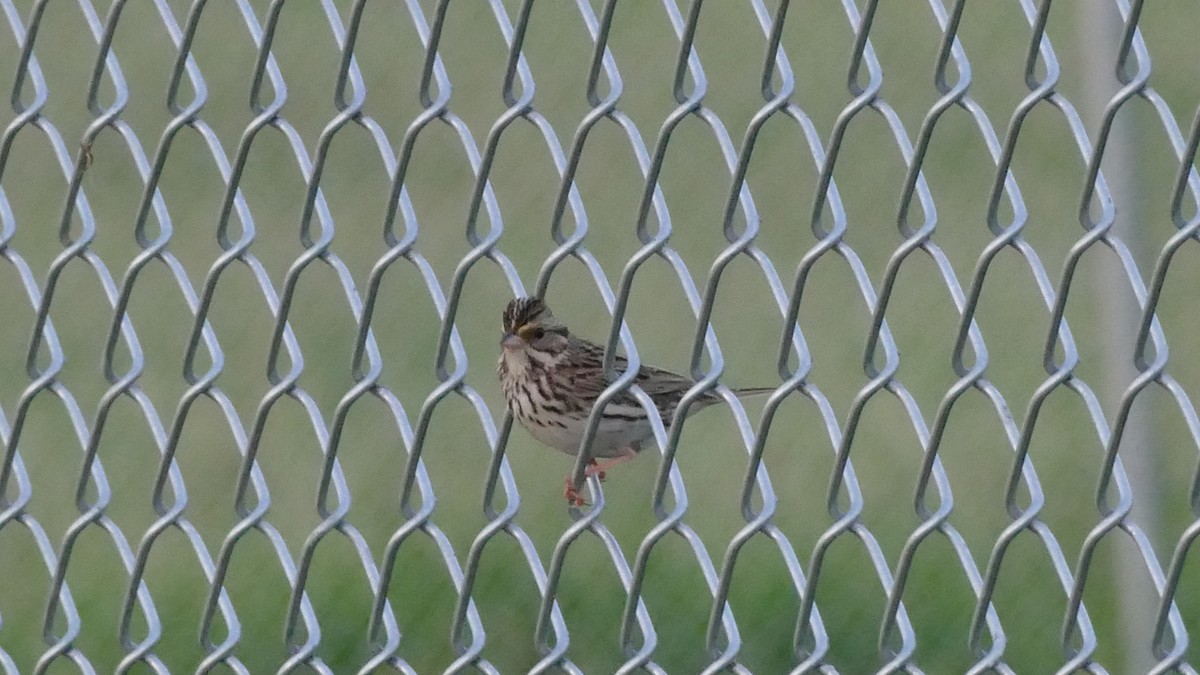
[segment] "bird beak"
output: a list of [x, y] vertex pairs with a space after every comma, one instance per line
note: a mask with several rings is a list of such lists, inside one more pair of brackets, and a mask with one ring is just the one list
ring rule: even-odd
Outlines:
[[502, 337], [500, 344], [505, 350], [515, 350], [519, 349], [523, 346], [524, 342], [521, 337], [513, 333], [505, 333]]

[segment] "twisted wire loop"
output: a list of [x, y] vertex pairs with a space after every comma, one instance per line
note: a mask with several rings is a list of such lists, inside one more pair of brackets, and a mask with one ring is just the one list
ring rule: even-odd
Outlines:
[[[87, 30], [86, 115], [78, 149], [47, 106], [56, 85], [47, 78], [50, 0], [0, 0], [13, 46], [11, 119], [0, 136], [0, 254], [10, 283], [0, 289], [33, 309], [16, 402], [0, 402], [0, 546], [26, 539], [48, 579], [36, 655], [27, 666], [6, 635], [6, 606], [0, 602], [0, 672], [100, 671], [169, 673], [167, 601], [151, 592], [155, 560], [176, 560], [167, 542], [177, 533], [198, 576], [198, 659], [188, 670], [251, 673], [260, 649], [233, 585], [252, 556], [287, 583], [279, 672], [423, 672], [421, 646], [401, 619], [404, 556], [430, 550], [452, 593], [445, 672], [503, 672], [497, 654], [509, 634], [482, 609], [488, 552], [515, 547], [521, 564], [504, 574], [533, 582], [529, 673], [583, 673], [595, 636], [563, 610], [573, 552], [599, 549], [621, 587], [617, 673], [674, 671], [662, 646], [671, 618], [646, 601], [652, 559], [698, 571], [704, 584], [703, 673], [752, 673], [745, 605], [731, 601], [751, 545], [765, 542], [784, 571], [774, 587], [798, 608], [785, 617], [791, 652], [778, 660], [795, 673], [839, 673], [839, 653], [873, 651], [878, 672], [923, 673], [922, 633], [909, 609], [925, 603], [914, 580], [919, 553], [946, 542], [954, 556], [940, 577], [969, 589], [966, 672], [1016, 672], [1012, 634], [1023, 617], [1002, 611], [997, 592], [1015, 541], [1035, 542], [1063, 595], [1058, 672], [1106, 672], [1102, 630], [1086, 606], [1106, 541], [1127, 544], [1157, 594], [1148, 652], [1154, 673], [1197, 672], [1189, 662], [1188, 560], [1200, 532], [1200, 470], [1191, 483], [1186, 518], [1168, 559], [1133, 513], [1136, 488], [1120, 456], [1135, 406], [1164, 390], [1192, 448], [1200, 451], [1200, 420], [1161, 321], [1172, 267], [1200, 235], [1200, 109], [1186, 131], [1152, 82], [1151, 52], [1141, 28], [1143, 0], [1112, 0], [1123, 27], [1116, 53], [1117, 91], [1105, 105], [1094, 135], [1060, 87], [1064, 68], [1047, 32], [1053, 1], [1016, 0], [1024, 24], [1024, 89], [1004, 130], [985, 111], [971, 66], [989, 58], [963, 37], [967, 0], [928, 0], [928, 15], [939, 33], [931, 79], [933, 100], [912, 136], [885, 85], [893, 72], [880, 50], [880, 0], [841, 0], [849, 49], [844, 103], [825, 134], [787, 32], [807, 3], [746, 1], [735, 10], [755, 25], [757, 96], [744, 129], [718, 114], [699, 36], [715, 2], [662, 0], [663, 40], [671, 48], [670, 110], [651, 139], [633, 119], [617, 34], [626, 2], [581, 0], [558, 10], [586, 42], [585, 112], [568, 138], [550, 122], [531, 54], [539, 2], [488, 0], [476, 17], [504, 46], [499, 111], [480, 140], [453, 88], [446, 53], [458, 2], [319, 1], [306, 16], [333, 40], [333, 111], [312, 140], [288, 114], [289, 82], [279, 38], [296, 2], [233, 0], [230, 17], [254, 52], [246, 121], [232, 147], [215, 130], [208, 76], [196, 58], [197, 40], [218, 2], [150, 0], [151, 15], [173, 51], [165, 89], [166, 121], [152, 149], [128, 112], [135, 86], [117, 57], [136, 2], [77, 0], [71, 7]], [[609, 380], [589, 418], [569, 479], [591, 497], [542, 550], [507, 451], [514, 420], [491, 396], [493, 352], [473, 352], [464, 300], [481, 280], [499, 272], [506, 295], [547, 294], [565, 284], [559, 270], [572, 261], [584, 270], [610, 317], [604, 365]], [[1137, 102], [1148, 106], [1173, 155], [1169, 235], [1146, 272], [1115, 229], [1118, 201], [1102, 170], [1118, 116]], [[624, 316], [648, 261], [665, 263], [696, 321], [689, 354], [693, 385], [665, 426], [634, 378], [642, 361]], [[1061, 121], [1084, 169], [1076, 235], [1058, 273], [1028, 239], [1031, 210], [1013, 169], [1019, 143], [1034, 114]], [[629, 543], [605, 520], [610, 507], [597, 477], [584, 478], [604, 406], [629, 393], [647, 410], [660, 456], [650, 501], [653, 523]], [[1107, 416], [1067, 316], [1071, 298], [1080, 294], [1082, 261], [1105, 249], [1138, 308], [1132, 378]], [[773, 357], [779, 379], [756, 424], [725, 380], [726, 360], [712, 322], [733, 265], [751, 268], [780, 315]], [[969, 398], [984, 400], [1011, 453], [1011, 471], [1001, 478], [1006, 522], [985, 550], [970, 548], [945, 463], [948, 431]], [[724, 399], [746, 460], [737, 490], [737, 530], [714, 547], [694, 526], [708, 507], [687, 490], [676, 459], [690, 407], [714, 392]], [[1052, 397], [1079, 404], [1101, 449], [1093, 504], [1077, 555], [1043, 513], [1052, 495], [1030, 455]], [[958, 114], [994, 169], [986, 202], [986, 239], [967, 278], [956, 272], [928, 173], [934, 137]], [[1026, 402], [994, 384], [996, 338], [985, 339], [979, 306], [1002, 256], [1015, 258], [1036, 288], [1047, 318], [1038, 384]], [[676, 238], [680, 209], [663, 191], [663, 173], [684, 124], [711, 140], [723, 164], [722, 244], [701, 281]], [[852, 460], [868, 431], [866, 412], [886, 402], [897, 406], [918, 444], [912, 530], [885, 535], [865, 522], [869, 495]], [[897, 300], [902, 272], [928, 264], [933, 267], [930, 295], [945, 292], [954, 311], [953, 377], [931, 414], [922, 410], [890, 319], [912, 309]], [[893, 223], [900, 238], [880, 271], [870, 270], [842, 191], [855, 158], [845, 147], [857, 128], [879, 122], [903, 171]], [[550, 251], [528, 289], [496, 188], [501, 144], [526, 142], [529, 131], [553, 170]], [[633, 161], [640, 190], [634, 220], [622, 234], [636, 249], [613, 281], [601, 263], [578, 173], [601, 130], [614, 131]], [[800, 318], [804, 302], [825, 291], [813, 279], [818, 266], [848, 272], [842, 298], [869, 316], [859, 371], [838, 375], [862, 383], [843, 411], [815, 381], [814, 330]], [[768, 473], [768, 438], [800, 452], [777, 424], [799, 400], [811, 407], [832, 461], [823, 514], [802, 514], [821, 531], [809, 548], [780, 525], [792, 477]], [[381, 234], [361, 288], [330, 200], [333, 147], [354, 138], [388, 182]], [[470, 185], [461, 240], [466, 249], [449, 274], [439, 269], [429, 237], [445, 224], [420, 215], [413, 192], [418, 143], [441, 135], [460, 153]], [[383, 5], [411, 24], [418, 59], [417, 109], [396, 141], [387, 132], [388, 100], [370, 99], [363, 57], [372, 8]], [[189, 275], [163, 183], [169, 159], [186, 153], [215, 174], [221, 195], [209, 241], [218, 251], [200, 278]], [[349, 454], [356, 411], [372, 406], [387, 411], [376, 441], [401, 470], [385, 541], [374, 541], [352, 506]], [[208, 540], [180, 465], [186, 431], [201, 425], [201, 406], [217, 411], [205, 434], [229, 436], [237, 468], [228, 527]], [[18, 140], [49, 155], [63, 180], [54, 254], [43, 274], [29, 261], [11, 188]], [[434, 417], [466, 417], [479, 438], [480, 522], [459, 542], [428, 460], [440, 451]], [[279, 442], [267, 431], [285, 408], [300, 411], [320, 456], [288, 458], [319, 468], [303, 541], [289, 541], [277, 493], [295, 486], [269, 483], [263, 460]], [[263, 387], [250, 411], [229, 388], [231, 339], [218, 330], [215, 306], [241, 276], [269, 322]], [[70, 350], [52, 319], [79, 309], [64, 278], [81, 270], [103, 296], [102, 391], [93, 409], [63, 375]], [[263, 225], [276, 215], [252, 206], [251, 157], [273, 142], [286, 148], [279, 168], [303, 183], [292, 256], [279, 279], [270, 274]], [[39, 452], [30, 411], [47, 398], [60, 409], [82, 458], [60, 540], [27, 459]], [[769, 223], [750, 175], [767, 128], [784, 131], [816, 172], [812, 209]], [[122, 148], [137, 180], [131, 232], [136, 251], [123, 269], [96, 246], [105, 222], [88, 198], [98, 141]], [[154, 388], [147, 345], [161, 327], [131, 314], [136, 292], [161, 277], [190, 317], [182, 358], [182, 392], [166, 411]], [[114, 519], [112, 505], [129, 481], [105, 470], [111, 446], [127, 444], [117, 410], [134, 409], [158, 454], [149, 496], [152, 518], [142, 531]], [[313, 373], [334, 357], [302, 340], [303, 287], [321, 277], [353, 322], [347, 383], [328, 398]], [[878, 630], [846, 647], [828, 619], [837, 603], [834, 546], [863, 555], [884, 599]], [[88, 541], [101, 538], [124, 570], [112, 658], [91, 652], [85, 599], [70, 587], [90, 566]], [[414, 272], [418, 297], [401, 304], [430, 304], [438, 323], [428, 354], [382, 342], [389, 279]], [[334, 617], [318, 611], [319, 559], [340, 550], [339, 570], [369, 599], [364, 616]], [[767, 227], [803, 229], [816, 236], [788, 282], [760, 237]], [[408, 361], [430, 365], [436, 382], [414, 409], [384, 377], [386, 365]], [[215, 490], [210, 476], [188, 475], [194, 492]], [[355, 645], [341, 644], [347, 622], [359, 628]], [[373, 509], [383, 502], [355, 491]], [[343, 651], [362, 655], [348, 667]]]

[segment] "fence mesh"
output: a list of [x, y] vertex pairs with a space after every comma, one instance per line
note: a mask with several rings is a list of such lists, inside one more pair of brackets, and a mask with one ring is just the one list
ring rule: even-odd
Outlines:
[[[0, 68], [11, 96], [0, 147], [0, 668], [7, 672], [767, 672], [1195, 672], [1190, 641], [1200, 610], [1191, 546], [1200, 531], [1199, 422], [1190, 394], [1200, 382], [1200, 344], [1195, 340], [1200, 122], [1195, 74], [1195, 9], [1129, 2], [635, 2], [137, 1], [1, 1]], [[567, 509], [559, 494], [571, 460], [540, 447], [505, 414], [495, 376], [497, 322], [508, 298], [543, 294], [566, 324], [630, 358], [694, 374], [693, 396], [716, 390], [729, 404], [656, 432], [657, 449], [587, 485], [588, 506]], [[767, 399], [739, 402], [725, 386], [776, 385]], [[617, 378], [606, 396], [628, 390], [650, 405], [628, 378]]]

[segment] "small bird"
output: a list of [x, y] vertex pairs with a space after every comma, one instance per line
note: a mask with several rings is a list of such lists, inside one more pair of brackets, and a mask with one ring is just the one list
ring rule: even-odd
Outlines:
[[[501, 347], [498, 371], [508, 409], [536, 440], [573, 456], [577, 454], [589, 415], [600, 393], [612, 382], [603, 373], [604, 348], [574, 335], [556, 319], [544, 301], [534, 296], [513, 299], [503, 313]], [[636, 456], [642, 444], [654, 435], [644, 408], [628, 390], [618, 394], [604, 409], [591, 447], [592, 457], [585, 474], [604, 478], [606, 469]], [[651, 398], [664, 425], [668, 425], [683, 395], [696, 384], [693, 379], [643, 364], [638, 371], [634, 382]], [[698, 397], [689, 409], [689, 414], [723, 400], [711, 390]], [[569, 474], [565, 481], [564, 495], [570, 505], [584, 505]], [[772, 392], [774, 388], [748, 388], [733, 391], [739, 396]], [[624, 357], [615, 356], [616, 371], [623, 372], [629, 364]]]

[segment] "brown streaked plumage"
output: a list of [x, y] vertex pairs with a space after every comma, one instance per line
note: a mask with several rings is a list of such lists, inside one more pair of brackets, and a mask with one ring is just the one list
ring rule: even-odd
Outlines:
[[[610, 383], [602, 369], [603, 347], [572, 335], [554, 316], [542, 299], [526, 297], [512, 300], [504, 312], [502, 324], [501, 353], [498, 370], [507, 406], [517, 420], [539, 441], [571, 455], [577, 454], [587, 420], [597, 398]], [[603, 476], [606, 468], [636, 456], [643, 442], [653, 437], [653, 428], [642, 406], [629, 391], [617, 395], [604, 409], [591, 449], [593, 458], [587, 474]], [[668, 425], [682, 397], [695, 383], [693, 379], [643, 364], [639, 369], [634, 382], [653, 400], [664, 426]], [[689, 408], [688, 415], [723, 400], [714, 392], [709, 391], [700, 396]], [[568, 475], [564, 493], [570, 503], [577, 506], [583, 503]], [[739, 395], [771, 392], [771, 387], [734, 390]], [[623, 373], [628, 363], [624, 357], [616, 356], [616, 370]]]

